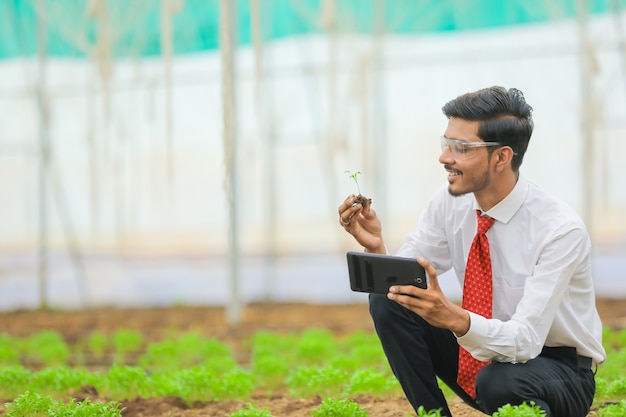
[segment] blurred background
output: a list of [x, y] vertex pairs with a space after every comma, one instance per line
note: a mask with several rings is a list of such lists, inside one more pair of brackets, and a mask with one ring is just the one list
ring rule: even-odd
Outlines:
[[[594, 245], [593, 268], [599, 297], [626, 298], [626, 175], [619, 169], [626, 155], [626, 0], [131, 0], [0, 0], [0, 310], [113, 306], [226, 305], [233, 322], [246, 302], [350, 303], [366, 301], [365, 295], [350, 292], [344, 252], [360, 249], [338, 224], [337, 206], [357, 188], [345, 171], [360, 171], [359, 185], [382, 219], [390, 252], [398, 248], [437, 188], [446, 184], [446, 174], [438, 162], [440, 136], [446, 127], [442, 104], [463, 93], [492, 85], [520, 88], [534, 109], [535, 130], [521, 173], [570, 204], [588, 224]], [[442, 282], [451, 299], [461, 299], [457, 280], [450, 272]]]

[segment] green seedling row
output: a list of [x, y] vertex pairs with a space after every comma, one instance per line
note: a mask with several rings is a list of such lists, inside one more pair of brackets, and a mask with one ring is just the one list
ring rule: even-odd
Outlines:
[[[72, 407], [71, 392], [76, 392], [86, 385], [94, 387], [100, 395], [113, 401], [120, 401], [137, 397], [178, 396], [191, 406], [199, 402], [230, 399], [245, 400], [263, 390], [268, 394], [280, 389], [296, 399], [317, 396], [329, 399], [345, 399], [363, 394], [385, 398], [402, 397], [402, 391], [390, 371], [376, 335], [368, 332], [356, 332], [341, 338], [324, 329], [309, 329], [300, 333], [283, 334], [265, 331], [256, 333], [240, 346], [230, 346], [214, 338], [208, 338], [195, 333], [170, 334], [167, 339], [149, 342], [140, 333], [122, 330], [110, 335], [93, 333], [70, 345], [56, 332], [44, 331], [25, 338], [17, 338], [0, 333], [0, 398], [16, 398], [12, 406], [14, 410], [21, 396], [27, 395], [64, 401], [68, 404], [56, 403], [57, 408]], [[626, 378], [622, 375], [626, 366], [626, 332], [608, 329], [604, 330], [604, 341], [608, 354], [608, 361], [596, 373], [597, 392], [594, 404], [595, 416], [626, 416]], [[504, 407], [493, 415], [499, 417], [540, 415], [534, 406], [525, 404], [517, 407]], [[250, 412], [263, 417], [269, 412], [249, 406], [240, 413]], [[452, 400], [455, 395], [441, 383], [445, 395]], [[422, 410], [424, 416], [436, 416], [436, 410]], [[88, 365], [95, 358], [98, 366]], [[355, 406], [345, 404], [334, 408]]]

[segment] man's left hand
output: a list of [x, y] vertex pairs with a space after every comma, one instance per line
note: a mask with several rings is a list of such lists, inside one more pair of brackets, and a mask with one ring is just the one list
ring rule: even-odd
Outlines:
[[470, 324], [469, 312], [447, 299], [440, 287], [438, 282], [437, 273], [432, 265], [425, 259], [420, 257], [416, 261], [423, 266], [429, 277], [429, 284], [427, 289], [422, 289], [412, 285], [400, 286], [393, 286], [389, 289], [388, 298], [395, 301], [406, 308], [412, 311], [420, 316], [433, 326], [450, 330], [455, 333], [457, 337], [463, 336], [469, 330]]

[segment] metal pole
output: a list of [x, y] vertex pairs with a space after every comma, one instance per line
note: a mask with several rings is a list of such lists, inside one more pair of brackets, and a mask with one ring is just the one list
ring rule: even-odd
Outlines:
[[235, 48], [235, 24], [236, 1], [228, 0], [220, 0], [220, 48], [222, 64], [221, 72], [222, 76], [223, 133], [224, 152], [226, 172], [225, 179], [225, 186], [229, 211], [229, 254], [230, 276], [230, 299], [227, 306], [227, 317], [229, 325], [237, 325], [241, 318], [241, 298], [239, 292], [239, 241], [238, 237], [237, 160], [236, 104], [234, 75], [235, 69], [233, 52]]
[[250, 0], [251, 22], [251, 31], [255, 62], [255, 102], [261, 147], [262, 163], [264, 169], [263, 180], [264, 184], [263, 189], [267, 200], [264, 209], [264, 216], [265, 244], [263, 249], [264, 255], [264, 279], [265, 301], [273, 302], [275, 290], [276, 248], [276, 230], [277, 226], [276, 215], [276, 193], [275, 178], [276, 172], [275, 149], [275, 139], [272, 101], [267, 92], [267, 84], [265, 68], [265, 56], [263, 52], [263, 22], [261, 12], [261, 0]]
[[374, 144], [376, 151], [374, 156], [375, 160], [374, 179], [375, 183], [374, 187], [377, 210], [385, 225], [385, 221], [387, 210], [386, 180], [387, 174], [387, 150], [385, 141], [386, 137], [386, 130], [384, 82], [385, 74], [384, 69], [385, 13], [385, 0], [375, 0], [375, 15], [374, 30], [375, 35], [373, 60], [374, 64], [373, 84], [373, 115], [372, 119], [373, 123], [372, 127], [374, 140]]
[[579, 52], [581, 71], [581, 125], [583, 145], [582, 154], [582, 171], [583, 175], [582, 200], [582, 217], [590, 231], [593, 232], [592, 221], [594, 198], [594, 172], [593, 168], [595, 156], [593, 142], [593, 86], [592, 82], [593, 62], [592, 48], [589, 42], [588, 33], [588, 7], [587, 0], [577, 0], [576, 4], [577, 8], [579, 42], [580, 52]]
[[40, 309], [48, 309], [47, 289], [48, 283], [48, 218], [47, 201], [48, 197], [46, 176], [49, 171], [49, 128], [46, 98], [46, 53], [47, 35], [46, 0], [37, 0], [37, 7], [38, 23], [37, 30], [38, 81], [36, 89], [39, 126], [39, 237], [39, 283]]

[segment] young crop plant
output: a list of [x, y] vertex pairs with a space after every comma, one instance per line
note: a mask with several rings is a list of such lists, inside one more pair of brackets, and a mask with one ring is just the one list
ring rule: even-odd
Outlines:
[[350, 399], [335, 400], [330, 398], [326, 398], [319, 407], [311, 411], [311, 414], [315, 417], [368, 417], [369, 413], [361, 408], [357, 403]]
[[138, 359], [138, 365], [142, 366], [151, 371], [165, 371], [178, 369], [182, 367], [181, 360], [176, 342], [172, 340], [165, 340], [163, 341], [150, 343], [147, 347], [146, 352]]
[[58, 332], [47, 330], [36, 333], [26, 341], [26, 353], [29, 357], [39, 362], [44, 366], [59, 366], [67, 364], [68, 359], [70, 355], [70, 349], [65, 341]]
[[346, 394], [350, 395], [367, 394], [379, 397], [384, 397], [401, 396], [402, 392], [401, 387], [396, 378], [377, 371], [372, 369], [366, 369], [358, 371], [352, 375], [348, 386], [346, 390]]
[[143, 336], [140, 332], [131, 330], [119, 329], [113, 335], [113, 343], [115, 351], [115, 363], [121, 365], [125, 363], [127, 354], [138, 352], [141, 348], [143, 341]]
[[14, 340], [10, 335], [0, 334], [0, 367], [5, 367], [19, 365], [20, 355], [18, 349]]
[[252, 370], [257, 379], [257, 383], [260, 388], [267, 389], [271, 391], [276, 389], [283, 384], [289, 373], [289, 368], [285, 360], [281, 356], [276, 356], [262, 355], [264, 356], [254, 357], [252, 364]]
[[[208, 343], [204, 337], [197, 333], [189, 332], [182, 335], [178, 338], [177, 345], [178, 347], [177, 352], [181, 368], [182, 367], [189, 367], [197, 365], [201, 363], [205, 349]], [[228, 352], [228, 356], [230, 356], [230, 352]]]
[[289, 392], [292, 397], [310, 398], [316, 395], [323, 397], [335, 397], [341, 395], [349, 381], [349, 376], [347, 372], [334, 368], [325, 368], [303, 367], [292, 371], [288, 377], [286, 382]]
[[258, 409], [254, 404], [248, 403], [245, 407], [231, 414], [230, 417], [272, 417], [272, 415], [266, 408]]
[[94, 384], [97, 390], [113, 400], [121, 400], [132, 399], [138, 397], [148, 398], [153, 397], [154, 388], [151, 380], [146, 372], [143, 368], [135, 366], [125, 366], [113, 365], [105, 376], [96, 380]]
[[17, 397], [13, 402], [5, 403], [5, 413], [6, 417], [48, 417], [50, 414], [50, 410], [54, 409], [57, 405], [57, 402], [48, 397], [42, 397], [36, 392], [28, 391]]
[[255, 386], [255, 378], [250, 372], [240, 369], [235, 369], [226, 374], [215, 382], [213, 386], [213, 399], [217, 401], [231, 399], [243, 400], [249, 398], [253, 393]]
[[30, 379], [29, 388], [35, 392], [55, 398], [61, 398], [67, 395], [68, 390], [78, 390], [84, 385], [94, 385], [97, 380], [97, 376], [88, 371], [83, 369], [73, 369], [66, 367], [58, 367], [56, 368], [45, 368], [32, 374]]
[[427, 410], [422, 406], [420, 406], [417, 411], [417, 417], [441, 417], [441, 413], [440, 409], [434, 410]]
[[108, 344], [107, 338], [102, 332], [95, 331], [90, 334], [87, 340], [87, 344], [89, 352], [95, 357], [100, 359], [104, 357]]
[[42, 397], [37, 393], [28, 391], [17, 398], [12, 402], [6, 404], [6, 417], [108, 417], [121, 417], [122, 410], [120, 408], [120, 404], [115, 402], [101, 403], [92, 403], [89, 399], [79, 402], [72, 398], [66, 405], [48, 397]]
[[327, 330], [319, 329], [308, 329], [301, 334], [296, 344], [296, 360], [299, 364], [308, 365], [321, 365], [330, 357], [334, 356], [340, 352], [338, 345], [332, 333]]
[[608, 405], [599, 409], [596, 415], [599, 417], [622, 417], [626, 416], [626, 400], [622, 400], [622, 401]]
[[15, 366], [4, 368], [0, 368], [0, 398], [15, 398], [26, 391], [31, 379], [31, 372], [20, 365]]
[[547, 414], [542, 409], [535, 405], [535, 403], [531, 401], [529, 405], [525, 402], [520, 405], [513, 406], [509, 404], [503, 406], [498, 409], [493, 415], [493, 417], [543, 417]]
[[362, 173], [359, 171], [355, 171], [353, 174], [351, 171], [347, 170], [344, 172], [355, 182], [357, 189], [358, 194], [355, 197], [355, 202], [360, 204], [364, 207], [371, 203], [371, 199], [368, 198], [362, 195], [361, 192], [357, 177]]

